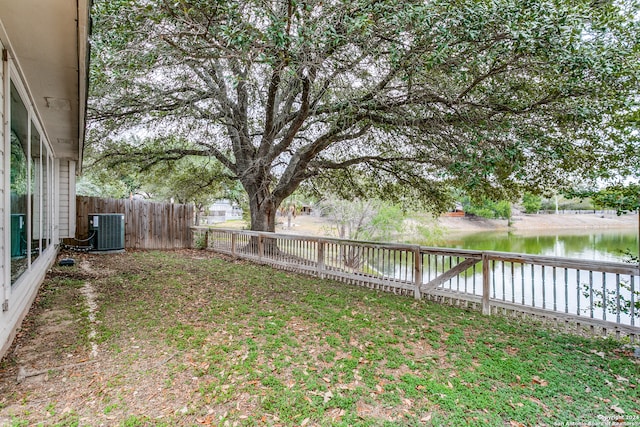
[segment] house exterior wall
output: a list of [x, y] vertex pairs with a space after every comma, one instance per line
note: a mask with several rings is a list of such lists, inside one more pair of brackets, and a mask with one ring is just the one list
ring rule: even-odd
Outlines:
[[225, 199], [221, 199], [214, 202], [209, 208], [209, 216], [201, 216], [201, 224], [212, 224], [231, 220], [242, 219], [242, 209], [236, 206], [229, 200]]
[[[9, 274], [5, 265], [6, 253], [6, 247], [8, 239], [5, 223], [6, 213], [5, 206], [8, 206], [7, 201], [8, 197], [5, 190], [7, 186], [7, 180], [5, 172], [6, 167], [4, 163], [8, 163], [8, 159], [5, 155], [4, 133], [5, 127], [5, 100], [4, 91], [5, 83], [4, 75], [6, 71], [7, 65], [4, 61], [0, 65], [0, 202], [0, 296], [0, 306], [4, 304], [8, 297], [8, 291], [7, 286], [9, 282]], [[5, 49], [0, 40], [0, 51]], [[0, 316], [2, 316], [4, 309], [0, 308]], [[0, 343], [2, 343], [2, 336], [0, 331]], [[4, 352], [0, 351], [0, 358]], [[0, 350], [3, 346], [0, 344]]]
[[75, 238], [75, 219], [76, 215], [75, 192], [75, 179], [76, 161], [60, 160], [59, 172], [59, 198], [58, 217], [60, 218], [59, 225], [59, 235], [60, 239], [71, 238]]
[[[55, 258], [57, 251], [56, 242], [49, 237], [46, 241], [46, 245], [40, 246], [45, 236], [52, 236], [53, 224], [50, 220], [45, 221], [44, 217], [51, 218], [53, 213], [45, 211], [42, 201], [45, 193], [47, 200], [54, 200], [56, 195], [50, 186], [45, 187], [41, 184], [45, 181], [41, 168], [41, 149], [45, 156], [50, 156], [51, 150], [39, 132], [36, 112], [29, 105], [24, 82], [21, 81], [19, 70], [6, 53], [2, 68], [2, 83], [0, 91], [2, 124], [1, 139], [2, 164], [0, 171], [3, 202], [1, 212], [0, 229], [2, 284], [0, 318], [0, 356], [6, 352], [19, 326], [32, 303], [47, 270]], [[19, 199], [13, 193], [14, 185], [11, 171], [15, 148], [15, 132], [12, 132], [12, 111], [16, 116], [15, 102], [11, 100], [10, 93], [25, 104], [26, 116], [21, 116], [25, 125], [21, 130], [26, 132], [21, 138], [26, 149], [22, 154], [26, 156], [22, 165], [28, 167], [25, 176], [28, 182], [22, 187], [26, 192], [27, 206], [21, 206], [21, 214], [16, 214], [13, 210]], [[15, 250], [16, 242], [14, 217], [21, 217], [20, 222], [25, 232], [19, 233], [18, 242], [19, 250]], [[54, 178], [53, 171], [47, 168], [48, 173], [47, 182], [51, 182]], [[30, 160], [32, 155], [38, 157], [37, 161]], [[17, 270], [13, 266], [19, 263], [21, 267]], [[24, 250], [21, 241], [25, 241]], [[30, 219], [35, 221], [32, 225]]]
[[[29, 82], [25, 81], [18, 60], [12, 57], [11, 42], [2, 27], [2, 16], [0, 16], [0, 50], [4, 51], [0, 73], [0, 185], [0, 279], [0, 359], [8, 351], [18, 329], [34, 300], [47, 271], [56, 259], [61, 235], [72, 235], [75, 230], [75, 212], [70, 209], [75, 184], [76, 162], [71, 160], [55, 158], [55, 152], [47, 137], [47, 132], [29, 89]], [[15, 179], [16, 171], [20, 171], [20, 180]], [[19, 222], [20, 230], [16, 233], [16, 226]]]

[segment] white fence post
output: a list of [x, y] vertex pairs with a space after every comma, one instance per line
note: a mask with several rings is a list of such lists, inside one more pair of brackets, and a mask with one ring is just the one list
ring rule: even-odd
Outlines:
[[490, 298], [490, 276], [489, 257], [486, 253], [482, 253], [482, 282], [483, 286], [482, 299], [482, 313], [485, 315], [491, 315]]
[[319, 278], [324, 279], [325, 277], [324, 270], [325, 272], [324, 252], [325, 246], [325, 242], [322, 240], [318, 240], [317, 243], [317, 264], [318, 274]]
[[236, 257], [236, 244], [237, 236], [235, 232], [232, 232], [231, 235], [231, 252], [232, 256]]
[[422, 254], [419, 247], [414, 250], [414, 281], [415, 287], [414, 294], [414, 298], [418, 300], [422, 298], [421, 292], [422, 280], [423, 276], [422, 271]]
[[264, 254], [264, 241], [263, 236], [261, 233], [258, 237], [258, 256], [260, 260], [263, 258]]

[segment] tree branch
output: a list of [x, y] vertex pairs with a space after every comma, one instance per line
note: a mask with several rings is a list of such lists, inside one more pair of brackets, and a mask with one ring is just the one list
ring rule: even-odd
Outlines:
[[308, 117], [310, 104], [309, 100], [310, 96], [310, 81], [308, 77], [304, 77], [302, 81], [302, 95], [301, 106], [297, 113], [294, 121], [290, 125], [286, 133], [280, 142], [271, 149], [268, 154], [267, 158], [270, 162], [281, 153], [285, 151], [290, 146], [298, 132]]

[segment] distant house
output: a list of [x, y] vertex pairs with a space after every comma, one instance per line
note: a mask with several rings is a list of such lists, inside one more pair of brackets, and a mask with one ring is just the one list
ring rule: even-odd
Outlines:
[[465, 216], [465, 212], [463, 207], [461, 203], [456, 203], [455, 208], [443, 214], [443, 216], [448, 217], [463, 217]]
[[214, 202], [209, 208], [209, 215], [204, 217], [202, 221], [208, 224], [223, 222], [233, 220], [241, 219], [243, 214], [243, 210], [231, 201], [226, 199], [222, 199]]
[[75, 236], [75, 177], [82, 159], [87, 82], [89, 10], [88, 0], [0, 0], [0, 49], [2, 53], [2, 65], [0, 69], [0, 112], [3, 124], [0, 128], [0, 198], [0, 278], [0, 357], [6, 353], [44, 278], [46, 271], [56, 259], [60, 239]]

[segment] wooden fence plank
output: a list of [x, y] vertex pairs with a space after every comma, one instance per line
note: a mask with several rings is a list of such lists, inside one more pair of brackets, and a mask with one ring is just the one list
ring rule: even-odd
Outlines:
[[89, 214], [114, 213], [123, 213], [125, 217], [125, 248], [136, 249], [178, 249], [191, 247], [191, 228], [193, 224], [193, 205], [188, 205], [152, 202], [142, 200], [116, 199], [76, 196], [76, 240], [83, 240], [89, 238], [88, 223]]
[[422, 285], [421, 290], [427, 292], [436, 288], [447, 281], [456, 276], [480, 262], [480, 260], [469, 258], [452, 268], [448, 270], [444, 273], [427, 283]]

